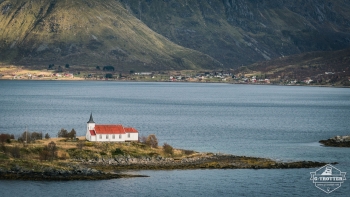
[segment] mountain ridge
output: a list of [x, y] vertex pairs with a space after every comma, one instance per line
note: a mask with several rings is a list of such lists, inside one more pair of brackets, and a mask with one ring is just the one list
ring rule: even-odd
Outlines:
[[140, 21], [128, 13], [118, 2], [107, 0], [102, 3], [97, 3], [93, 1], [76, 1], [72, 2], [56, 0], [55, 1], [43, 0], [44, 4], [28, 1], [18, 0], [14, 2], [5, 1], [1, 2], [2, 11], [1, 34], [1, 53], [6, 55], [1, 57], [2, 61], [12, 62], [16, 64], [22, 64], [26, 65], [37, 64], [64, 63], [97, 65], [110, 64], [122, 70], [126, 67], [153, 70], [165, 69], [204, 68], [220, 67], [220, 63], [205, 54], [176, 45], [161, 35], [154, 32]]
[[332, 1], [324, 0], [310, 0], [280, 1], [276, 2], [271, 0], [228, 0], [216, 1], [208, 0], [204, 1], [198, 0], [189, 1], [185, 0], [148, 0], [144, 1], [128, 0], [106, 0], [102, 1], [84, 0], [71, 1], [63, 0], [41, 0], [40, 2], [24, 0], [0, 0], [0, 62], [17, 65], [47, 65], [53, 63], [59, 64], [84, 65], [90, 67], [105, 65], [115, 66], [119, 71], [138, 70], [142, 71], [159, 70], [205, 69], [237, 68], [241, 66], [246, 66], [261, 61], [274, 59], [286, 56], [316, 51], [334, 51], [350, 48], [350, 1], [336, 0]]

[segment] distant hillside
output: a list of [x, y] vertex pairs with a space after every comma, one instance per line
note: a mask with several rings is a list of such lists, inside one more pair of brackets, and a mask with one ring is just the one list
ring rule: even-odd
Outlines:
[[281, 57], [315, 51], [333, 51], [340, 50], [350, 47], [350, 0], [295, 0], [291, 1], [283, 0], [278, 1], [270, 0], [190, 0], [105, 0], [101, 1], [87, 0], [43, 0], [39, 1], [27, 0], [0, 0], [0, 63], [5, 63], [19, 65], [37, 65], [60, 64], [81, 65], [93, 67], [107, 65], [111, 65], [122, 71], [135, 70], [143, 71], [160, 70], [203, 69], [235, 68], [252, 64], [259, 61], [275, 59]]
[[273, 0], [220, 0], [215, 1], [209, 0], [148, 0], [144, 1], [134, 0], [121, 0], [125, 7], [152, 29], [168, 38], [177, 44], [200, 51], [211, 56], [221, 62], [227, 68], [236, 68], [243, 65], [248, 65], [260, 61], [313, 51], [331, 51], [343, 49], [350, 47], [350, 0], [344, 0]]
[[281, 81], [292, 81], [290, 80], [302, 81], [306, 79], [311, 79], [314, 83], [322, 85], [328, 84], [343, 85], [350, 86], [350, 48], [344, 50], [328, 52], [311, 52], [280, 58], [273, 60], [256, 63], [246, 67], [239, 68], [237, 72], [240, 72], [244, 74], [257, 75], [262, 75], [263, 78], [269, 78], [273, 79], [280, 78]]
[[156, 33], [128, 12], [118, 1], [110, 0], [99, 1], [89, 0], [76, 0], [72, 1], [60, 0], [43, 0], [39, 1], [19, 0], [0, 0], [0, 61], [17, 65], [38, 65], [61, 64], [96, 66], [110, 65], [115, 66], [117, 70], [127, 70], [132, 69], [141, 70], [172, 70], [222, 67], [220, 63], [207, 55], [175, 44], [161, 35]]

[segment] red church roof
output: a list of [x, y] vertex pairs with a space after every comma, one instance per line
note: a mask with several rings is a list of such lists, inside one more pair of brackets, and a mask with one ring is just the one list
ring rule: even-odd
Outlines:
[[123, 126], [121, 125], [95, 125], [95, 133], [98, 134], [124, 134], [126, 133]]
[[138, 133], [138, 131], [134, 128], [130, 127], [126, 127], [124, 128], [126, 133]]
[[93, 130], [89, 130], [91, 135], [94, 136], [92, 135], [96, 135], [95, 131]]

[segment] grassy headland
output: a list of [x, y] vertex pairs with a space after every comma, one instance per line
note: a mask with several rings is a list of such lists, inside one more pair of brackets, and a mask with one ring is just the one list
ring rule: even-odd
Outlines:
[[176, 149], [165, 143], [162, 147], [157, 144], [136, 142], [124, 143], [112, 143], [90, 142], [85, 140], [84, 137], [80, 137], [76, 140], [72, 140], [64, 138], [56, 138], [37, 140], [29, 144], [25, 144], [14, 140], [4, 140], [0, 146], [0, 179], [42, 180], [93, 180], [128, 177], [133, 177], [135, 176], [116, 173], [125, 170], [158, 170], [181, 169], [272, 169], [297, 168], [306, 168], [323, 166], [325, 163], [307, 161], [287, 162], [278, 162], [270, 159], [209, 153], [204, 153], [188, 150]]

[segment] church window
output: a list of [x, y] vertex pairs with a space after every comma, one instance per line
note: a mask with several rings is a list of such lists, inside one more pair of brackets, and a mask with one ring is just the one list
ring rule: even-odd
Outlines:
[[102, 135], [99, 135], [99, 139], [102, 139]]
[[106, 135], [106, 139], [110, 138], [108, 137], [110, 136]]
[[130, 138], [130, 133], [128, 133], [128, 138]]
[[115, 139], [115, 135], [113, 133], [112, 138], [113, 139]]
[[120, 133], [119, 138], [120, 139], [122, 139], [122, 135]]

